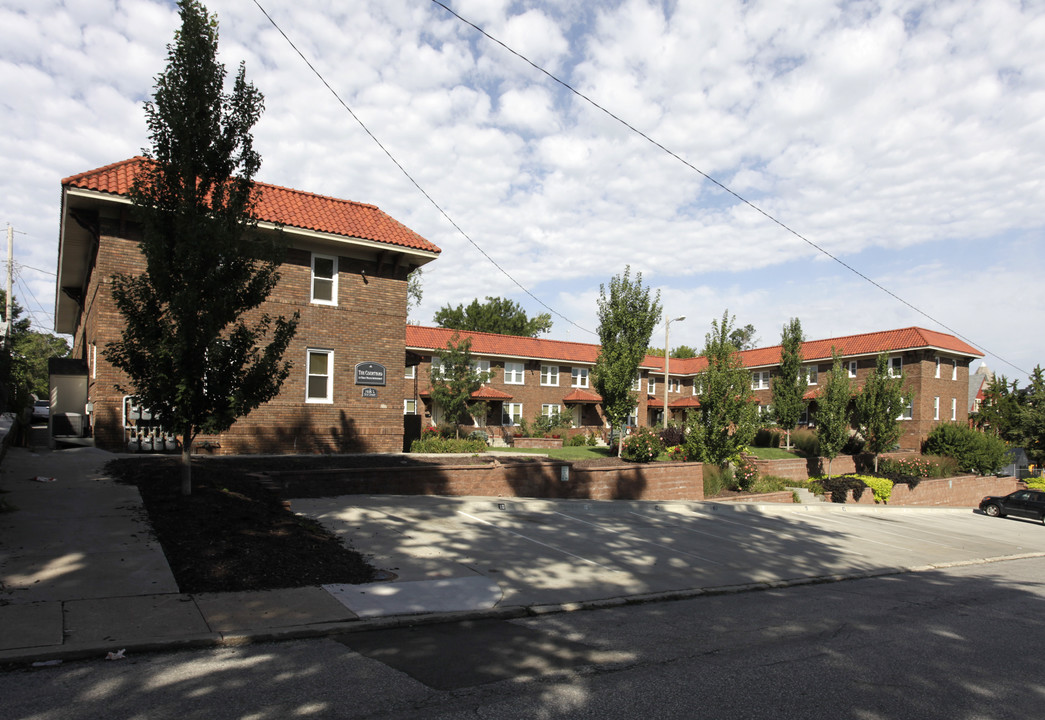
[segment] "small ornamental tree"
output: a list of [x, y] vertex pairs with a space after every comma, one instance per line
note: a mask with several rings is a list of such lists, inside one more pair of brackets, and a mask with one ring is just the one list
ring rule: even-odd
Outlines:
[[490, 373], [476, 370], [470, 350], [471, 341], [467, 338], [462, 341], [456, 333], [449, 341], [437, 367], [433, 364], [430, 373], [432, 399], [439, 404], [446, 420], [454, 425], [456, 438], [460, 436], [459, 425], [473, 414], [479, 417], [485, 417], [488, 408], [485, 402], [473, 401], [471, 395], [490, 379]]
[[629, 265], [622, 274], [611, 278], [608, 295], [605, 285], [601, 285], [598, 305], [600, 349], [593, 372], [593, 385], [601, 396], [603, 412], [613, 427], [621, 429], [619, 437], [623, 438], [624, 423], [637, 403], [632, 389], [639, 366], [644, 357], [653, 330], [661, 319], [660, 291], [651, 297], [649, 288], [643, 288], [641, 271], [632, 280]]
[[791, 450], [790, 433], [796, 427], [801, 416], [804, 405], [803, 397], [807, 381], [803, 371], [801, 346], [803, 341], [803, 335], [799, 318], [792, 318], [788, 324], [783, 327], [781, 341], [781, 359], [778, 374], [772, 381], [772, 404], [773, 416], [777, 424], [786, 434], [786, 449]]
[[852, 396], [848, 373], [837, 351], [832, 349], [833, 364], [823, 384], [818, 400], [818, 408], [816, 416], [817, 432], [820, 454], [828, 459], [828, 478], [832, 477], [832, 463], [850, 437], [851, 415], [850, 404]]
[[856, 396], [854, 418], [858, 427], [866, 442], [866, 448], [874, 454], [874, 470], [878, 472], [878, 457], [880, 453], [889, 450], [901, 437], [903, 430], [899, 419], [911, 396], [903, 391], [903, 375], [894, 377], [889, 374], [888, 353], [882, 353], [877, 356], [875, 370], [870, 374], [862, 391]]
[[1039, 364], [1034, 369], [1030, 376], [1030, 383], [1025, 391], [1025, 404], [1020, 414], [1020, 423], [1023, 446], [1030, 462], [1039, 467], [1045, 464], [1045, 374]]
[[700, 377], [699, 409], [690, 412], [687, 417], [686, 449], [691, 457], [699, 457], [705, 462], [723, 466], [739, 457], [744, 448], [751, 444], [757, 430], [757, 406], [753, 399], [751, 389], [751, 374], [744, 366], [738, 351], [731, 339], [733, 318], [726, 311], [720, 322], [712, 321], [712, 332], [706, 335], [703, 354], [709, 364]]
[[278, 393], [291, 365], [281, 359], [296, 329], [297, 314], [291, 320], [255, 313], [277, 283], [284, 246], [279, 236], [258, 234], [255, 210], [260, 199], [253, 179], [261, 163], [250, 132], [263, 110], [262, 94], [246, 79], [242, 64], [229, 94], [225, 91], [226, 67], [217, 61], [218, 22], [197, 0], [180, 0], [179, 9], [182, 25], [168, 49], [168, 67], [157, 77], [154, 98], [145, 108], [152, 148], [147, 150], [129, 193], [135, 217], [141, 224], [145, 273], [113, 276], [112, 296], [125, 324], [120, 339], [105, 346], [105, 357], [128, 376], [131, 393], [182, 438], [181, 493], [191, 494], [191, 446], [198, 433], [219, 433]]

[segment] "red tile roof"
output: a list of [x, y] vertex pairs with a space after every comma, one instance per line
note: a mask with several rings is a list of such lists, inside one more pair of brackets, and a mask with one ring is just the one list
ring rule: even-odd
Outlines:
[[[440, 248], [400, 223], [373, 205], [338, 199], [257, 182], [255, 186], [261, 191], [258, 212], [260, 220], [292, 227], [360, 239], [434, 253], [440, 253]], [[140, 164], [149, 161], [141, 156], [65, 178], [62, 182], [63, 187], [73, 187], [121, 196], [127, 196]]]
[[564, 404], [602, 403], [602, 398], [600, 394], [579, 389], [575, 389], [562, 398]]
[[[483, 356], [535, 359], [594, 364], [600, 347], [593, 344], [452, 330], [443, 328], [407, 325], [406, 330], [406, 348], [437, 353], [444, 348], [456, 332], [461, 339], [471, 339], [471, 353]], [[896, 351], [920, 348], [931, 348], [972, 357], [982, 357], [983, 353], [951, 335], [915, 327], [804, 342], [801, 348], [804, 361], [831, 359], [831, 347], [836, 347], [843, 356], [873, 355], [883, 351]], [[745, 368], [779, 365], [781, 349], [780, 345], [740, 352]], [[707, 368], [707, 360], [702, 357], [672, 360], [669, 368], [672, 375], [694, 375]], [[663, 372], [664, 357], [646, 355], [640, 367]]]
[[511, 394], [483, 385], [477, 390], [471, 393], [471, 397], [476, 399], [503, 400], [509, 400], [513, 398]]

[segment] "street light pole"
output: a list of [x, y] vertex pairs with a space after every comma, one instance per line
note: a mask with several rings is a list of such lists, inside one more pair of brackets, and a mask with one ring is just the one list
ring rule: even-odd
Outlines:
[[669, 344], [669, 334], [671, 322], [682, 321], [686, 319], [684, 315], [676, 318], [666, 320], [665, 331], [664, 373], [664, 404], [662, 422], [662, 426], [665, 430], [668, 425], [668, 414], [669, 416], [668, 403], [669, 375], [669, 355], [670, 351]]

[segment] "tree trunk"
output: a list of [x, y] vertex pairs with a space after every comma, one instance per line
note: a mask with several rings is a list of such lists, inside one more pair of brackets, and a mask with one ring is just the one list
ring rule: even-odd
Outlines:
[[618, 438], [618, 458], [622, 458], [622, 452], [624, 436], [625, 429], [625, 425], [622, 421]]
[[182, 444], [181, 463], [181, 495], [188, 496], [192, 494], [191, 470], [191, 449], [192, 439], [191, 432], [187, 431], [183, 434]]
[[874, 453], [874, 474], [877, 475], [878, 473], [878, 462], [879, 458], [878, 453]]
[[785, 446], [786, 451], [790, 452], [791, 450], [790, 435], [791, 430], [787, 428], [786, 433], [786, 448]]
[[832, 477], [832, 468], [833, 458], [828, 458], [829, 462], [828, 467], [828, 479], [830, 480]]

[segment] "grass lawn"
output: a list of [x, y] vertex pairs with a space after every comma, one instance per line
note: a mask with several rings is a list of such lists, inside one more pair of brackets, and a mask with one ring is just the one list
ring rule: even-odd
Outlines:
[[488, 452], [494, 453], [499, 452], [522, 453], [547, 456], [551, 459], [572, 461], [587, 460], [611, 457], [616, 457], [615, 453], [606, 447], [577, 446], [572, 447], [532, 449], [500, 448], [489, 448]]
[[761, 459], [773, 460], [774, 459], [799, 459], [801, 456], [791, 452], [778, 448], [749, 447], [747, 451]]

